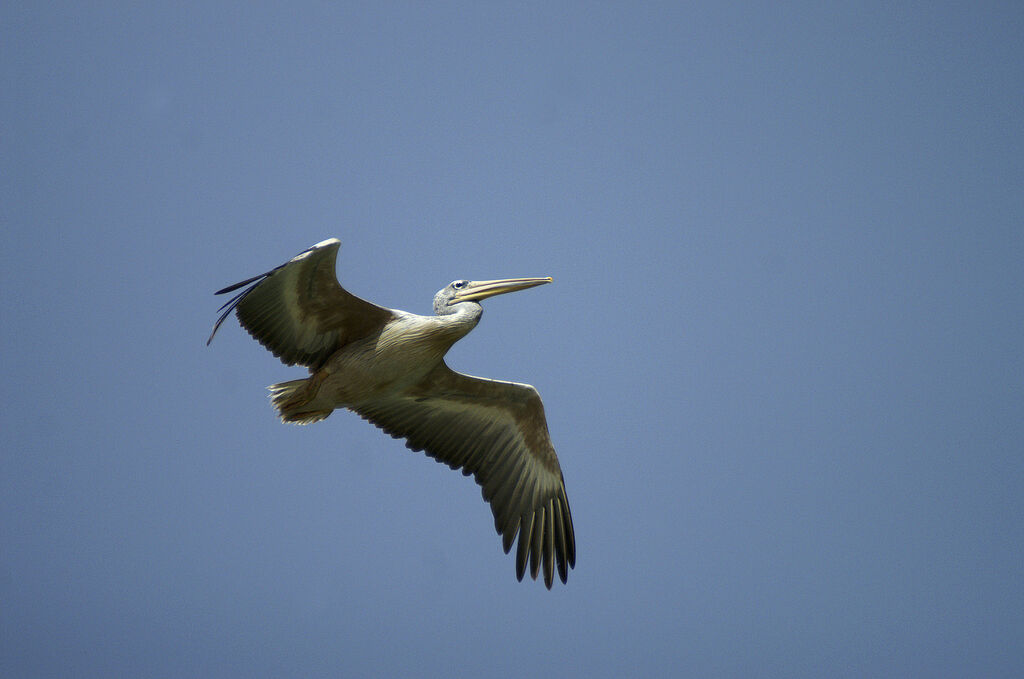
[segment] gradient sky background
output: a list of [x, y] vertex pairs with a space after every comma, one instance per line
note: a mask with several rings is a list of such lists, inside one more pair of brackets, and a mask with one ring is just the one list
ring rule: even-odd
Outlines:
[[[0, 675], [13, 677], [554, 676], [1019, 677], [1024, 670], [1024, 5], [1017, 3], [755, 3], [207, 3], [156, 5], [6, 2], [0, 10], [0, 194], [3, 375], [0, 439]], [[203, 346], [219, 303], [212, 291], [277, 265], [317, 241], [340, 237], [339, 279], [353, 293], [388, 306], [428, 314], [433, 293], [454, 278], [553, 275], [555, 284], [486, 302], [483, 323], [448, 355], [455, 369], [534, 384], [543, 396], [572, 504], [580, 552], [567, 586], [517, 583], [476, 485], [342, 411], [310, 428], [276, 421], [263, 387], [303, 373], [282, 365], [230, 322], [210, 348]]]

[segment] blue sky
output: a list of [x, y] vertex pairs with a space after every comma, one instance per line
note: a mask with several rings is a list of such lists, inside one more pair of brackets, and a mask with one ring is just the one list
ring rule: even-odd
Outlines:
[[[25, 677], [532, 676], [1021, 676], [1024, 620], [1024, 130], [1024, 11], [1019, 4], [623, 3], [200, 3], [159, 6], [6, 3], [0, 11], [0, 284], [3, 408], [0, 412], [0, 675]], [[309, 428], [280, 425], [266, 401], [264, 386], [297, 376], [229, 322], [209, 349], [203, 345], [219, 305], [212, 291], [273, 266], [332, 235], [342, 240], [338, 277], [351, 292], [387, 306], [428, 314], [433, 293], [452, 279], [552, 275], [555, 284], [485, 302], [483, 322], [448, 355], [451, 366], [469, 373], [528, 382], [540, 389], [564, 472], [577, 533], [578, 563], [566, 586], [517, 583], [476, 485], [342, 411]]]

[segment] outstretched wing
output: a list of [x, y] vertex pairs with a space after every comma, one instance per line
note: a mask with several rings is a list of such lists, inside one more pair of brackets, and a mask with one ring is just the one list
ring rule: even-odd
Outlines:
[[377, 332], [392, 318], [394, 312], [356, 297], [342, 288], [336, 279], [335, 268], [340, 241], [332, 238], [315, 245], [273, 270], [225, 288], [214, 294], [223, 294], [244, 288], [217, 311], [222, 311], [207, 342], [208, 345], [225, 319], [234, 309], [242, 326], [258, 341], [287, 365], [301, 364], [315, 371], [336, 351], [350, 342]]
[[568, 569], [575, 566], [575, 536], [562, 473], [549, 437], [542, 402], [535, 388], [527, 385], [477, 378], [452, 371], [443, 361], [419, 384], [405, 393], [356, 405], [351, 409], [395, 438], [407, 438], [407, 445], [475, 478], [493, 512], [496, 530], [502, 535], [504, 552], [508, 553], [518, 533], [516, 575], [521, 581], [528, 561], [534, 580], [543, 566], [545, 585], [551, 588], [555, 565], [564, 584]]

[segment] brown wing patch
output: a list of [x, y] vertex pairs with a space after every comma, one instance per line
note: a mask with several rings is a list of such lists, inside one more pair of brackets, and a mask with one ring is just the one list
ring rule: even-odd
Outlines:
[[529, 563], [533, 579], [543, 572], [546, 586], [551, 587], [555, 566], [562, 581], [566, 581], [568, 569], [575, 566], [574, 530], [562, 473], [550, 440], [539, 395], [528, 385], [486, 380], [455, 373], [442, 363], [415, 387], [403, 394], [353, 406], [353, 410], [392, 436], [407, 439], [407, 447], [420, 451], [468, 475], [473, 475], [491, 508], [504, 551], [508, 554], [518, 535], [516, 574], [521, 580]]
[[334, 353], [349, 343], [378, 331], [393, 315], [392, 311], [363, 300], [344, 290], [338, 282], [335, 273], [336, 257], [341, 242], [331, 239], [300, 254], [285, 264], [266, 273], [221, 290], [217, 295], [251, 285], [226, 303], [210, 337], [209, 343], [226, 316], [234, 310], [242, 326], [259, 342], [288, 365], [304, 365], [315, 371]]

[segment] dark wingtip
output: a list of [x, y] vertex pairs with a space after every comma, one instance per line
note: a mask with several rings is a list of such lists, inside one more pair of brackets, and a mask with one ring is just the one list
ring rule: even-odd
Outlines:
[[235, 291], [250, 284], [257, 283], [251, 287], [243, 290], [223, 304], [218, 310], [218, 312], [223, 312], [217, 320], [205, 345], [209, 346], [221, 325], [247, 294], [257, 287], [258, 283], [282, 267], [276, 267], [278, 268], [221, 289], [213, 294], [219, 295]]
[[215, 292], [214, 295], [219, 295], [231, 292], [269, 275], [270, 272], [261, 274], [240, 282], [226, 287]]
[[209, 337], [206, 342], [206, 346], [209, 346], [220, 327], [233, 310], [234, 306], [232, 306], [222, 313], [215, 323]]
[[531, 540], [532, 520], [527, 520], [525, 514], [520, 520], [520, 526], [516, 558], [516, 571], [518, 580], [522, 581], [529, 558]]

